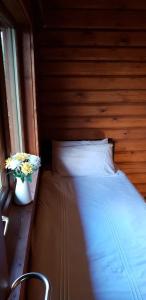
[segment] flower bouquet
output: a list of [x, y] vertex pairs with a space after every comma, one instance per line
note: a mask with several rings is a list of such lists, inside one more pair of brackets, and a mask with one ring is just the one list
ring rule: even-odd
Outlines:
[[6, 159], [6, 166], [5, 164], [6, 169], [12, 170], [9, 172], [12, 173], [15, 178], [20, 178], [22, 181], [23, 183], [26, 179], [26, 181], [32, 181], [32, 175], [40, 166], [40, 159], [38, 156], [25, 153], [17, 153]]
[[7, 159], [6, 162], [5, 168], [9, 170], [13, 175], [16, 180], [15, 197], [15, 203], [22, 205], [25, 205], [31, 202], [32, 200], [31, 192], [29, 182], [33, 181], [32, 180], [32, 175], [35, 171], [39, 169], [40, 165], [40, 159], [38, 156], [25, 153], [16, 153]]

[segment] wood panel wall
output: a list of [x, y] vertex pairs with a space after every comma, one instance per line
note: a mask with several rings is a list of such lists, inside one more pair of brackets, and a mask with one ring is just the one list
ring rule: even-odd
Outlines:
[[104, 0], [53, 0], [47, 1], [43, 0], [41, 8], [41, 14], [43, 25], [37, 32], [36, 36], [37, 66], [38, 73], [39, 117], [40, 136], [42, 141], [49, 139], [90, 139], [108, 137], [112, 138], [115, 142], [115, 160], [119, 168], [125, 171], [133, 182], [138, 187], [139, 191], [146, 195], [146, 1], [126, 0], [112, 1]]

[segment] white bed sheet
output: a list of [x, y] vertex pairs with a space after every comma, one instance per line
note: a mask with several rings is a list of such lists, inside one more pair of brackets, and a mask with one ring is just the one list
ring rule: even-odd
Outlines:
[[[80, 177], [62, 177], [46, 172], [43, 177], [42, 184], [42, 191], [40, 195], [38, 212], [33, 233], [32, 252], [32, 270], [45, 273], [51, 281], [52, 289], [52, 300], [139, 300], [146, 299], [146, 205], [142, 197], [128, 179], [123, 172], [119, 171], [114, 175], [103, 177], [88, 176]], [[29, 295], [31, 299], [42, 300], [42, 292], [32, 285]]]

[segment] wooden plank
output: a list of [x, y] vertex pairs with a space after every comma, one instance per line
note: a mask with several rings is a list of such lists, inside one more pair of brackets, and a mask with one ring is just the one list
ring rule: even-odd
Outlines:
[[82, 48], [78, 47], [74, 48], [73, 47], [69, 48], [50, 48], [46, 46], [39, 48], [38, 59], [41, 61], [55, 61], [62, 60], [67, 61], [65, 60], [72, 61], [86, 61], [84, 60], [93, 61], [121, 61], [125, 62], [126, 61], [130, 62], [131, 61], [142, 62], [146, 61], [146, 48], [122, 48], [108, 47], [96, 48], [90, 47]]
[[133, 90], [126, 90], [124, 91], [120, 90], [108, 91], [104, 90], [102, 91], [80, 91], [82, 92], [74, 91], [58, 91], [60, 92], [55, 91], [41, 92], [39, 96], [41, 99], [41, 104], [44, 105], [52, 104], [56, 105], [61, 104], [61, 105], [66, 104], [66, 105], [73, 104], [86, 104], [95, 103], [99, 104], [106, 103], [114, 104], [119, 103], [124, 104], [124, 103], [128, 104], [133, 103], [145, 103], [146, 101], [146, 91], [144, 90], [135, 91]]
[[104, 117], [100, 118], [90, 117], [85, 117], [79, 118], [81, 117], [67, 118], [62, 118], [56, 117], [47, 119], [47, 123], [44, 121], [46, 120], [42, 114], [40, 119], [41, 125], [42, 130], [45, 130], [46, 127], [51, 128], [59, 128], [57, 129], [63, 128], [67, 129], [72, 128], [78, 128], [76, 129], [83, 128], [95, 128], [99, 129], [110, 128], [114, 129], [135, 128], [139, 127], [140, 128], [145, 128], [146, 126], [146, 118], [144, 117], [136, 118], [132, 118], [112, 117]]
[[56, 105], [50, 106], [46, 104], [45, 106], [41, 106], [40, 109], [41, 114], [46, 118], [55, 116], [55, 117], [59, 116], [60, 117], [82, 117], [91, 116], [95, 117], [96, 116], [102, 118], [100, 117], [107, 116], [125, 116], [123, 117], [129, 116], [127, 117], [136, 116], [142, 117], [145, 116], [146, 118], [146, 104], [140, 104], [142, 105], [134, 104], [125, 104], [121, 106], [121, 104], [117, 105], [97, 105], [72, 105], [66, 106], [68, 105], [62, 106], [64, 105], [58, 106], [54, 106]]
[[36, 100], [35, 79], [35, 75], [34, 58], [33, 37], [32, 33], [31, 31], [27, 31], [23, 33], [21, 43], [23, 59], [23, 89], [24, 87], [23, 94], [23, 100], [24, 104], [23, 108], [24, 110], [23, 114], [25, 127], [26, 134], [25, 138], [26, 146], [26, 151], [30, 153], [38, 155], [37, 154], [39, 153], [38, 136], [37, 120], [36, 105]]
[[134, 174], [145, 173], [146, 171], [146, 162], [142, 162], [126, 163], [121, 163], [119, 162], [117, 166], [120, 169], [124, 171], [128, 174]]
[[124, 151], [122, 152], [116, 152], [114, 158], [116, 163], [121, 162], [146, 162], [146, 151], [130, 151], [126, 152]]
[[[46, 127], [45, 125], [43, 125], [41, 137], [43, 139], [60, 139], [69, 140], [92, 139], [102, 139], [106, 137], [108, 138], [112, 138], [114, 140], [118, 140], [122, 141], [124, 139], [128, 139], [126, 140], [133, 139], [146, 139], [146, 132], [145, 128], [138, 128], [118, 129], [111, 128], [113, 129], [107, 128], [100, 129], [96, 128], [86, 128], [86, 127], [78, 129], [79, 128], [73, 128], [69, 129], [65, 128], [50, 128], [46, 123]], [[40, 122], [41, 124], [42, 126], [42, 122]]]
[[37, 32], [37, 36], [36, 37], [38, 45], [40, 46], [61, 47], [80, 47], [78, 46], [85, 47], [146, 47], [146, 45], [145, 32], [143, 31], [116, 31], [112, 30], [108, 31], [98, 30], [89, 30], [87, 27], [82, 30], [73, 30], [69, 31], [64, 29], [62, 31], [61, 29], [55, 30], [49, 30], [45, 29], [41, 31]]
[[124, 89], [131, 89], [135, 90], [140, 89], [144, 89], [145, 91], [146, 85], [146, 77], [142, 76], [144, 77], [136, 77], [138, 78], [132, 77], [106, 77], [100, 78], [102, 77], [64, 77], [58, 78], [60, 77], [54, 77], [40, 78], [39, 82], [38, 82], [40, 90], [46, 91], [53, 90], [57, 91], [58, 90], [79, 90], [77, 91], [84, 90], [101, 90], [106, 89], [104, 90]]
[[146, 63], [144, 62], [140, 63], [118, 62], [69, 62], [49, 62], [45, 61], [40, 63], [39, 64], [39, 76], [49, 76], [53, 75], [72, 76], [102, 76], [115, 75], [119, 76], [138, 75], [146, 75]]
[[135, 186], [140, 193], [144, 196], [146, 196], [146, 184], [135, 184]]
[[142, 174], [138, 173], [140, 174], [128, 174], [128, 178], [135, 184], [139, 184], [144, 183], [146, 184], [146, 173], [140, 173]]
[[90, 9], [90, 15], [89, 11], [84, 9], [80, 10], [63, 9], [59, 10], [50, 9], [49, 11], [44, 11], [44, 23], [46, 27], [51, 28], [84, 28], [107, 29], [130, 29], [134, 30], [141, 29], [146, 29], [146, 24], [145, 11], [141, 10], [137, 11], [131, 10], [133, 11], [127, 10], [123, 11], [119, 10], [115, 11], [101, 10], [99, 11], [94, 9]]
[[43, 2], [43, 6], [44, 10], [51, 8], [84, 8], [88, 9], [92, 8], [99, 9], [146, 9], [146, 4], [145, 0], [135, 1], [137, 0], [131, 0], [125, 1], [127, 0], [122, 0], [118, 1], [114, 0], [109, 1], [105, 0], [85, 0], [80, 0], [76, 1], [72, 0], [55, 0], [47, 1], [49, 0], [44, 0]]
[[122, 140], [116, 140], [115, 138], [115, 150], [118, 151], [130, 151], [132, 150], [137, 151], [142, 150], [146, 150], [146, 140], [144, 139], [134, 139], [130, 140], [128, 139], [124, 140], [120, 141]]

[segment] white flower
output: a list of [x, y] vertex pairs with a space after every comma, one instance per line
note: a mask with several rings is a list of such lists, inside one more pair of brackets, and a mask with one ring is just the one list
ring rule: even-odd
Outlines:
[[31, 176], [35, 170], [36, 171], [41, 166], [40, 159], [40, 157], [26, 153], [22, 152], [23, 153], [19, 152], [6, 159], [5, 164], [5, 168], [11, 170], [11, 172], [14, 176], [16, 178], [21, 178], [21, 179], [23, 183], [25, 178], [29, 181], [31, 180]]
[[21, 161], [17, 160], [18, 159], [14, 159], [10, 161], [9, 165], [9, 169], [14, 170], [20, 166], [21, 165]]
[[21, 153], [17, 152], [16, 154], [12, 156], [13, 158], [18, 160], [22, 162], [28, 159], [29, 158], [29, 154], [22, 152]]
[[37, 170], [40, 166], [41, 165], [40, 160], [41, 159], [37, 156], [35, 155], [30, 155], [29, 160], [30, 164], [32, 164], [33, 168], [33, 169]]

